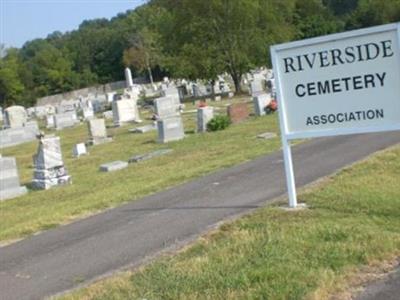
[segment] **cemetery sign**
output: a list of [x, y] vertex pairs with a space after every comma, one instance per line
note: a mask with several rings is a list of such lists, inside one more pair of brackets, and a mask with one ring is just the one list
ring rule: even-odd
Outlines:
[[289, 141], [293, 139], [396, 130], [400, 130], [400, 23], [379, 26], [278, 45], [271, 47], [272, 62], [275, 74], [280, 115], [280, 119], [290, 206], [296, 207], [296, 199]]

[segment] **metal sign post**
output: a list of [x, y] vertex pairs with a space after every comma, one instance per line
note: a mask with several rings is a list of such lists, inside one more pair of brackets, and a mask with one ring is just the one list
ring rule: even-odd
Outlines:
[[400, 23], [397, 23], [341, 33], [305, 40], [278, 45], [271, 47], [272, 62], [275, 75], [284, 161], [289, 201], [289, 206], [295, 208], [297, 204], [295, 181], [290, 141], [297, 139], [400, 130]]

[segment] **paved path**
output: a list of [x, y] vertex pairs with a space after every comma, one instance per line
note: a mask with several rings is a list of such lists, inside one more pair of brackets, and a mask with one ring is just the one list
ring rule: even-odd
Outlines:
[[384, 278], [367, 286], [365, 290], [355, 299], [358, 300], [400, 300], [400, 268], [395, 271]]
[[[279, 152], [230, 168], [176, 187], [71, 224], [48, 231], [0, 249], [0, 299], [40, 299], [73, 288], [83, 281], [88, 281], [121, 268], [140, 264], [145, 258], [156, 254], [166, 248], [195, 237], [225, 218], [262, 206], [267, 202], [286, 192], [281, 153]], [[400, 132], [317, 139], [301, 144], [294, 148], [294, 157], [297, 186], [303, 186], [335, 171], [376, 151], [400, 142]]]

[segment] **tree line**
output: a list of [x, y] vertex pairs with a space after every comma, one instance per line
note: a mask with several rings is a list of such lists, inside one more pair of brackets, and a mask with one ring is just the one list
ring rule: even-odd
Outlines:
[[123, 80], [123, 67], [130, 66], [135, 76], [147, 76], [149, 80], [158, 79], [165, 75], [180, 78], [214, 80], [218, 74], [227, 73], [232, 77], [236, 90], [240, 90], [240, 82], [243, 74], [258, 66], [270, 66], [269, 46], [278, 43], [393, 22], [400, 21], [400, 0], [206, 0], [152, 0], [133, 10], [122, 13], [111, 19], [99, 19], [84, 21], [77, 30], [65, 33], [53, 32], [43, 39], [37, 39], [26, 42], [20, 49], [0, 47], [0, 105], [4, 107], [13, 104], [29, 106], [34, 105], [37, 98], [44, 96], [109, 82]]

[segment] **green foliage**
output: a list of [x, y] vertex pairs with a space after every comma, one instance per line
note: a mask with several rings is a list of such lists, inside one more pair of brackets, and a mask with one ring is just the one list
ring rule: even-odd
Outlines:
[[270, 66], [269, 51], [270, 45], [295, 39], [301, 39], [323, 35], [341, 31], [394, 22], [400, 20], [400, 0], [206, 0], [152, 0], [134, 10], [119, 14], [111, 20], [99, 19], [84, 21], [77, 30], [64, 33], [57, 31], [50, 34], [44, 39], [36, 39], [28, 42], [20, 49], [6, 49], [0, 44], [0, 99], [2, 105], [17, 104], [32, 105], [38, 97], [72, 90], [93, 85], [122, 80], [124, 64], [131, 66], [134, 76], [147, 73], [152, 81], [152, 73], [159, 77], [167, 74], [177, 78], [202, 79], [213, 82], [218, 74], [227, 73], [232, 77], [236, 91], [240, 89], [241, 75], [256, 67], [264, 65]]
[[168, 11], [169, 15], [164, 18], [164, 26], [161, 30], [162, 43], [167, 60], [166, 65], [171, 72], [178, 77], [187, 77], [193, 79], [198, 79], [214, 80], [218, 74], [226, 72], [232, 76], [237, 92], [240, 88], [241, 75], [256, 66], [268, 64], [268, 45], [275, 43], [289, 40], [292, 36], [292, 26], [289, 22], [293, 7], [293, 1], [261, 0], [212, 0], [208, 1], [196, 0], [181, 0], [177, 6], [176, 2], [161, 0], [156, 2]]
[[379, 0], [360, 0], [357, 8], [349, 19], [347, 25], [348, 29], [362, 28], [386, 23], [397, 22], [400, 20], [400, 0], [387, 0], [383, 1]]
[[8, 49], [8, 55], [4, 58], [0, 58], [0, 105], [5, 106], [20, 102], [22, 94], [24, 90], [24, 87], [19, 77], [18, 72], [18, 57], [16, 49]]
[[231, 122], [228, 116], [224, 115], [220, 115], [212, 118], [207, 124], [207, 130], [210, 131], [217, 131], [226, 129], [231, 123]]

